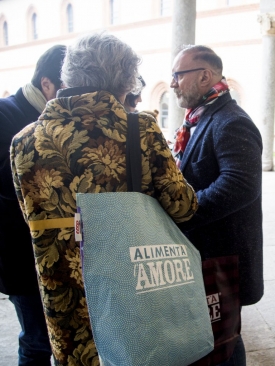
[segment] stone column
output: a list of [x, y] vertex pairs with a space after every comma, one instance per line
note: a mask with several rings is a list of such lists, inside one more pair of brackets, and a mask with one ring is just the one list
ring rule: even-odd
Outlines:
[[[172, 20], [172, 32], [171, 55], [171, 66], [174, 59], [178, 52], [180, 46], [184, 44], [195, 44], [195, 35], [196, 13], [196, 0], [174, 0], [174, 4]], [[170, 140], [173, 140], [174, 133], [177, 128], [182, 124], [184, 116], [184, 109], [178, 107], [173, 89], [170, 89], [169, 98], [168, 135]], [[172, 65], [171, 68], [172, 71]]]
[[261, 97], [259, 106], [261, 119], [260, 124], [260, 129], [263, 141], [262, 167], [263, 171], [270, 171], [274, 169], [273, 158], [274, 132], [275, 94], [275, 13], [262, 13], [258, 18], [258, 20], [261, 24], [261, 28], [263, 36], [262, 39], [262, 84], [260, 92]]

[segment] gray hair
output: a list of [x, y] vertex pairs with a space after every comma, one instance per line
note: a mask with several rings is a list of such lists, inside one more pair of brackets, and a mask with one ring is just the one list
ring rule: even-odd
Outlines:
[[66, 87], [90, 86], [98, 90], [104, 90], [109, 92], [118, 98], [122, 95], [131, 91], [136, 87], [136, 77], [138, 74], [138, 67], [140, 59], [130, 46], [120, 40], [115, 36], [104, 33], [87, 35], [80, 38], [72, 45], [68, 46], [62, 69], [61, 78]]

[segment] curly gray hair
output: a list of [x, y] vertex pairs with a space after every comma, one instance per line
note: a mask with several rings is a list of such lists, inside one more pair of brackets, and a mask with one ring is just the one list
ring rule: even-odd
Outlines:
[[136, 87], [136, 77], [138, 73], [138, 67], [140, 59], [130, 46], [120, 40], [115, 36], [104, 33], [87, 35], [80, 38], [72, 45], [68, 46], [61, 73], [61, 81], [68, 87], [90, 86], [98, 90], [104, 90], [109, 92], [118, 98], [122, 95], [131, 91]]

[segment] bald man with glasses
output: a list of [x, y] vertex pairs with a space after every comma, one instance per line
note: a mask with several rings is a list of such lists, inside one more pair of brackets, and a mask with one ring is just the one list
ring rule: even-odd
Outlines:
[[[231, 97], [228, 85], [222, 74], [223, 66], [221, 58], [210, 48], [203, 46], [187, 46], [182, 49], [175, 58], [173, 65], [171, 86], [174, 90], [179, 107], [186, 108], [185, 118], [181, 127], [177, 130], [173, 151], [178, 166], [186, 179], [195, 189], [199, 203], [199, 209], [191, 220], [178, 225], [182, 231], [197, 248], [201, 254], [202, 258], [209, 258], [233, 255], [238, 255], [239, 259], [240, 285], [240, 296], [241, 306], [254, 304], [260, 300], [263, 294], [263, 271], [261, 185], [262, 177], [261, 155], [262, 151], [262, 143], [259, 131], [249, 116], [237, 104]], [[232, 356], [219, 365], [226, 366], [246, 366], [245, 351], [242, 340], [240, 336]]]

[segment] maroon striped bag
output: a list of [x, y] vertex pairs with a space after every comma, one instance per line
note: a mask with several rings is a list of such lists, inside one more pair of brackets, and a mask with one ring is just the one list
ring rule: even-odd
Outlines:
[[240, 305], [239, 294], [239, 283], [238, 256], [221, 257], [213, 258], [202, 261], [202, 266], [204, 282], [214, 338], [214, 350], [206, 356], [192, 364], [192, 366], [209, 366], [218, 365], [231, 357], [241, 329]]

